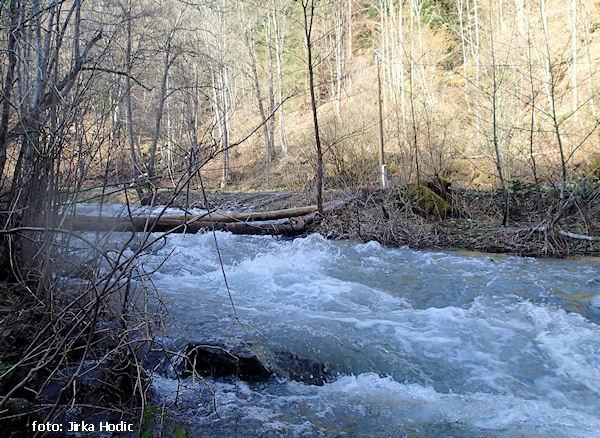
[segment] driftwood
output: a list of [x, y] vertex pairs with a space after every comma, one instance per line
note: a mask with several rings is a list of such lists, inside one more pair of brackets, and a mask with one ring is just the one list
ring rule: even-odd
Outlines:
[[[571, 238], [573, 239], [589, 241], [594, 242], [600, 242], [600, 237], [584, 235], [582, 234], [574, 233], [558, 229], [557, 228], [556, 233], [565, 237]], [[542, 226], [534, 229], [533, 231], [543, 232], [550, 231], [550, 227]]]
[[302, 218], [286, 223], [262, 222], [214, 222], [195, 220], [184, 221], [172, 219], [162, 219], [155, 217], [144, 218], [144, 217], [123, 218], [103, 217], [73, 216], [66, 221], [73, 230], [88, 231], [106, 231], [159, 232], [198, 233], [199, 231], [212, 229], [231, 232], [235, 234], [257, 234], [280, 235], [291, 235], [303, 232], [314, 219], [310, 220]]
[[[297, 235], [307, 231], [308, 227], [319, 217], [315, 206], [310, 206], [293, 209], [279, 210], [267, 212], [223, 214], [212, 213], [208, 215], [171, 216], [123, 217], [99, 217], [74, 215], [67, 218], [65, 222], [72, 230], [87, 231], [96, 231], [165, 232], [188, 233], [193, 234], [205, 230], [213, 230], [228, 231], [234, 234], [259, 235], [283, 235], [288, 236]], [[329, 212], [341, 208], [347, 201], [333, 201], [324, 205], [324, 212]]]
[[590, 241], [600, 241], [600, 237], [584, 235], [565, 231], [561, 230], [558, 230], [557, 233], [563, 236], [568, 237], [574, 239]]

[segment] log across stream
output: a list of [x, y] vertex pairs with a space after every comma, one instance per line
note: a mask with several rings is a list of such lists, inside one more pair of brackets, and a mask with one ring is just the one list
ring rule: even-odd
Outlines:
[[[306, 232], [319, 216], [317, 206], [310, 206], [263, 212], [229, 213], [208, 212], [198, 215], [183, 215], [173, 216], [157, 215], [118, 217], [75, 215], [68, 216], [65, 222], [72, 230], [87, 231], [105, 231], [162, 232], [189, 233], [193, 234], [203, 230], [211, 230], [228, 231], [234, 234], [257, 235], [297, 235]], [[324, 204], [323, 212], [330, 212], [342, 207], [346, 201], [338, 200]]]

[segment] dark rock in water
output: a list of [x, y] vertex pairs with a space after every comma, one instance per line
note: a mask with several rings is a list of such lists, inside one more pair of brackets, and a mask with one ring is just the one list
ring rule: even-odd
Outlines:
[[186, 357], [183, 364], [183, 375], [189, 375], [194, 371], [203, 376], [220, 377], [236, 376], [240, 379], [251, 383], [265, 381], [269, 380], [272, 375], [271, 371], [265, 366], [247, 346], [241, 345], [230, 347], [224, 345], [196, 344], [191, 344], [187, 346]]
[[202, 376], [221, 377], [227, 377], [234, 376], [249, 383], [264, 382], [275, 376], [289, 380], [293, 380], [312, 385], [322, 385], [328, 381], [329, 371], [325, 364], [308, 359], [301, 358], [289, 352], [278, 351], [265, 353], [264, 357], [260, 357], [245, 344], [240, 344], [233, 347], [218, 343], [204, 343], [200, 344], [189, 344], [186, 350], [186, 357], [183, 362], [181, 375], [188, 376], [194, 371]]
[[[101, 369], [97, 362], [87, 361], [85, 362], [78, 373], [79, 366], [72, 366], [56, 374], [48, 383], [40, 395], [40, 399], [48, 403], [55, 401], [66, 404], [73, 396], [77, 403], [94, 404], [103, 398], [103, 388], [106, 384], [103, 378]], [[67, 386], [68, 381], [72, 385]], [[73, 377], [76, 372], [78, 376]]]
[[301, 358], [288, 352], [280, 352], [273, 353], [270, 363], [271, 367], [278, 376], [289, 380], [293, 380], [312, 385], [322, 386], [328, 381], [329, 371], [325, 364], [308, 359]]
[[145, 389], [150, 382], [145, 370], [138, 368], [136, 363], [130, 355], [116, 355], [100, 362], [90, 360], [83, 363], [81, 367], [77, 366], [70, 367], [56, 373], [46, 385], [40, 395], [40, 400], [50, 403], [57, 401], [63, 404], [68, 404], [73, 400], [77, 403], [93, 406], [114, 406], [129, 405], [137, 402], [139, 395], [139, 390], [135, 387], [141, 382]]

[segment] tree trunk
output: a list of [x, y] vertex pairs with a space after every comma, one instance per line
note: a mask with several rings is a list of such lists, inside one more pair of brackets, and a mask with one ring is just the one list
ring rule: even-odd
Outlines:
[[494, 34], [492, 14], [490, 17], [490, 36], [491, 46], [490, 50], [492, 62], [492, 93], [491, 97], [492, 101], [492, 125], [493, 133], [492, 140], [495, 153], [495, 163], [504, 196], [504, 201], [503, 226], [507, 226], [509, 218], [510, 196], [504, 174], [502, 155], [500, 149], [500, 141], [498, 129], [499, 120], [498, 105], [499, 95], [498, 97], [499, 84], [497, 76], [497, 69]]
[[171, 56], [172, 41], [184, 11], [182, 9], [171, 30], [170, 29], [165, 42], [163, 70], [162, 75], [159, 95], [158, 106], [156, 112], [154, 132], [150, 150], [150, 155], [147, 168], [149, 191], [147, 201], [151, 201], [155, 194], [156, 188], [155, 162], [158, 143], [166, 98], [169, 79], [169, 70], [174, 60]]
[[282, 60], [282, 54], [285, 44], [284, 46], [285, 37], [281, 28], [282, 27], [279, 21], [278, 12], [276, 6], [276, 0], [274, 0], [273, 20], [275, 36], [275, 48], [276, 62], [278, 81], [279, 116], [278, 118], [279, 122], [279, 128], [281, 148], [284, 156], [288, 154], [288, 148], [285, 131], [284, 110], [283, 85]]
[[309, 89], [310, 93], [315, 137], [317, 158], [316, 181], [316, 194], [318, 210], [321, 215], [323, 212], [323, 200], [322, 196], [323, 184], [323, 157], [319, 129], [317, 107], [314, 82], [314, 69], [312, 51], [312, 30], [314, 14], [314, 0], [302, 0], [302, 4], [304, 15], [304, 21], [305, 41], [307, 49], [307, 55], [309, 78]]
[[133, 122], [132, 102], [131, 97], [132, 93], [131, 76], [133, 60], [132, 57], [132, 5], [131, 0], [128, 0], [127, 6], [126, 27], [127, 36], [126, 47], [126, 70], [125, 81], [126, 121], [126, 125], [129, 143], [130, 157], [132, 165], [133, 181], [134, 186], [140, 202], [146, 197], [140, 183], [140, 170], [138, 164], [135, 143], [135, 136]]
[[572, 105], [575, 119], [578, 120], [579, 117], [577, 112], [579, 104], [578, 101], [578, 84], [577, 80], [578, 70], [578, 62], [577, 39], [577, 24], [578, 20], [577, 7], [577, 0], [572, 0], [571, 21], [571, 40], [572, 62], [572, 75], [571, 79], [572, 95], [573, 100]]
[[258, 109], [261, 120], [265, 149], [265, 168], [267, 183], [269, 178], [270, 150], [270, 145], [271, 143], [269, 130], [267, 124], [267, 120], [264, 108], [261, 89], [258, 75], [256, 57], [253, 46], [253, 42], [250, 40], [247, 30], [244, 35], [245, 44], [247, 48], [250, 60], [250, 65], [252, 72]]
[[274, 61], [272, 40], [271, 21], [269, 13], [267, 17], [266, 45], [269, 64], [268, 76], [269, 104], [269, 111], [270, 117], [267, 123], [269, 130], [269, 140], [268, 161], [269, 165], [275, 155], [274, 141], [275, 131], [275, 121], [274, 114], [275, 110], [274, 75]]
[[229, 132], [229, 113], [227, 93], [227, 88], [228, 84], [227, 79], [227, 72], [224, 66], [221, 66], [219, 74], [219, 83], [221, 95], [222, 119], [221, 117], [222, 125], [221, 151], [223, 155], [222, 180], [221, 185], [224, 189], [229, 181], [229, 149], [230, 145]]
[[343, 4], [340, 3], [338, 8], [334, 11], [334, 31], [335, 39], [334, 43], [335, 45], [334, 49], [335, 59], [335, 92], [334, 97], [335, 99], [334, 104], [335, 112], [338, 122], [342, 122], [341, 109], [342, 78], [344, 66], [343, 37], [343, 29], [344, 25], [343, 18]]
[[20, 1], [14, 0], [10, 2], [9, 14], [10, 18], [10, 29], [7, 44], [8, 66], [7, 65], [4, 81], [4, 86], [2, 92], [2, 103], [0, 121], [0, 179], [2, 179], [6, 159], [7, 139], [7, 134], [11, 104], [10, 102], [14, 79], [16, 63], [16, 36], [18, 21], [18, 10], [20, 7]]

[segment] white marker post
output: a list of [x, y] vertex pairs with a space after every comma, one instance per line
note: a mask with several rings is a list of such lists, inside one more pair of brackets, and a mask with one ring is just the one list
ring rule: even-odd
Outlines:
[[378, 57], [377, 60], [377, 68], [378, 90], [378, 108], [379, 142], [379, 159], [381, 170], [381, 181], [382, 187], [385, 191], [388, 186], [387, 171], [387, 167], [385, 163], [384, 154], [384, 137], [383, 130], [382, 97], [381, 88], [380, 65]]
[[385, 191], [388, 187], [388, 183], [387, 166], [388, 165], [384, 164], [382, 165], [381, 166], [381, 179], [382, 187]]

